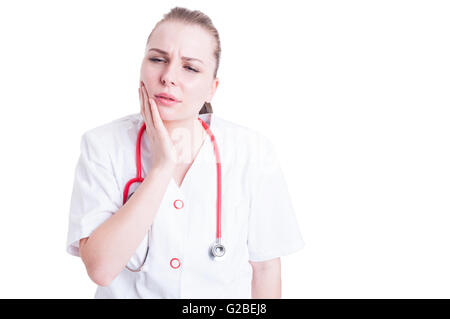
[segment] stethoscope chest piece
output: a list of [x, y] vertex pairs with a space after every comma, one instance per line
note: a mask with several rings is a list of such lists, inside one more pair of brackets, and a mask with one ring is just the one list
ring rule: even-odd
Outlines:
[[214, 242], [210, 247], [210, 257], [213, 259], [217, 261], [221, 261], [225, 258], [224, 257], [226, 250], [224, 245], [219, 242]]

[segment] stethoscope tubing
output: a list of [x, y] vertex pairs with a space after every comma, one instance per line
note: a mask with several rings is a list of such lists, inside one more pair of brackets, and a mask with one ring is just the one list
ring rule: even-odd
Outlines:
[[207, 133], [210, 137], [211, 141], [213, 144], [214, 151], [216, 159], [217, 181], [217, 196], [216, 209], [217, 213], [216, 214], [217, 221], [216, 230], [216, 238], [219, 243], [221, 240], [221, 192], [222, 194], [221, 187], [221, 164], [220, 155], [216, 140], [209, 127], [204, 121], [198, 118], [202, 125], [205, 129]]
[[[206, 123], [198, 116], [198, 119], [210, 138], [213, 145], [214, 152], [216, 159], [217, 183], [216, 218], [216, 243], [211, 246], [211, 252], [214, 257], [222, 257], [225, 252], [225, 248], [221, 243], [221, 196], [222, 192], [221, 183], [221, 163], [219, 149], [215, 137]], [[145, 121], [139, 130], [136, 145], [136, 177], [128, 181], [125, 186], [123, 193], [123, 206], [129, 198], [128, 194], [130, 186], [134, 183], [141, 183], [145, 180], [142, 177], [141, 152], [141, 139], [146, 127]], [[126, 266], [127, 269], [133, 272], [139, 272], [145, 264], [149, 250], [149, 242], [150, 234], [148, 234], [147, 243], [147, 248], [144, 261], [138, 269], [132, 269]], [[222, 252], [217, 253], [217, 249]]]

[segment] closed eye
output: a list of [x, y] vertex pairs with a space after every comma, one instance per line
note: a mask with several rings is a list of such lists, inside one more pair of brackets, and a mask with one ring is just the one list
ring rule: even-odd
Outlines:
[[186, 66], [186, 68], [194, 72], [200, 72], [188, 66]]
[[165, 61], [160, 59], [154, 58], [150, 58], [149, 60], [157, 62]]
[[[150, 58], [149, 60], [157, 63], [160, 62], [164, 62], [164, 60], [156, 58]], [[199, 71], [190, 67], [191, 66], [185, 66], [185, 68], [193, 72], [194, 72], [198, 73]]]

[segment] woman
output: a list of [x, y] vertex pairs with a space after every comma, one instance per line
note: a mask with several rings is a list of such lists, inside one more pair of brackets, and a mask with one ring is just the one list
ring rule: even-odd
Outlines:
[[[218, 86], [217, 72], [220, 56], [219, 36], [210, 19], [202, 13], [177, 7], [173, 9], [155, 26], [148, 39], [141, 68], [139, 93], [141, 113], [127, 116], [86, 132], [81, 140], [81, 154], [77, 165], [71, 205], [67, 252], [82, 258], [89, 276], [98, 286], [95, 298], [281, 298], [280, 257], [298, 250], [304, 245], [281, 171], [271, 143], [258, 132], [232, 123], [214, 115], [210, 103]], [[142, 162], [142, 179], [140, 183], [127, 183], [141, 172], [135, 167], [139, 158]], [[141, 143], [137, 140], [145, 125]]]

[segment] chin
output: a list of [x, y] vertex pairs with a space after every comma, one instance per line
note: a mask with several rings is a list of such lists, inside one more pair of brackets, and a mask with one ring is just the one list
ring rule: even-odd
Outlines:
[[186, 117], [184, 116], [178, 111], [173, 108], [169, 107], [161, 106], [162, 107], [158, 107], [161, 120], [164, 121], [176, 121], [181, 120]]
[[190, 111], [189, 113], [185, 112], [188, 110], [180, 110], [180, 108], [176, 108], [164, 106], [158, 106], [160, 116], [163, 121], [175, 121], [186, 120], [193, 117], [197, 118], [199, 114], [194, 112], [196, 111]]

